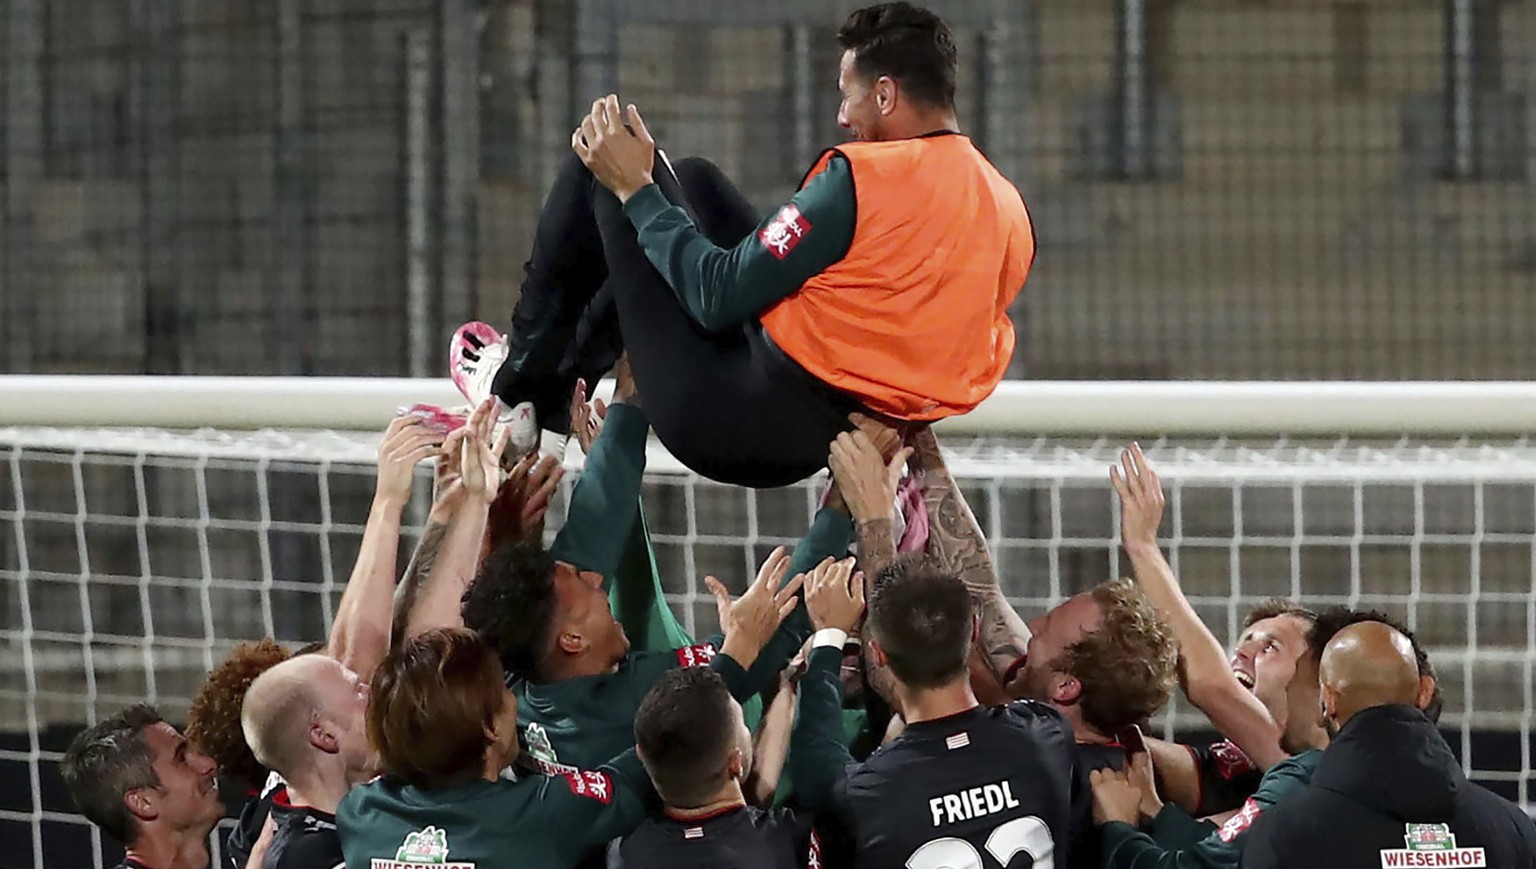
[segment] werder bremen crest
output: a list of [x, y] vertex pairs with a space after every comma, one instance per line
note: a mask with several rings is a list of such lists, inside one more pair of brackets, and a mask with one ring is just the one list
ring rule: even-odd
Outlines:
[[476, 869], [473, 862], [448, 862], [449, 848], [446, 831], [429, 825], [425, 829], [408, 833], [403, 842], [396, 852], [394, 860], [375, 858], [370, 861], [372, 869], [416, 869], [420, 867], [433, 867], [437, 869]]

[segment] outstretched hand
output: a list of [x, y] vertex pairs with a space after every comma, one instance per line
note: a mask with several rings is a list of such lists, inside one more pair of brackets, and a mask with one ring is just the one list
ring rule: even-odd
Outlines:
[[1159, 476], [1149, 467], [1139, 444], [1132, 443], [1128, 449], [1122, 451], [1120, 465], [1109, 468], [1111, 481], [1119, 496], [1121, 515], [1121, 534], [1124, 544], [1129, 548], [1137, 546], [1156, 546], [1159, 530], [1165, 507], [1165, 501]]
[[572, 148], [599, 181], [623, 202], [653, 181], [652, 173], [656, 149], [654, 141], [636, 107], [631, 103], [622, 114], [617, 96], [612, 94], [594, 102], [591, 111], [572, 136]]
[[493, 397], [486, 400], [472, 413], [467, 424], [458, 431], [463, 432], [459, 446], [460, 478], [466, 494], [487, 504], [495, 499], [502, 481], [500, 457], [505, 451], [510, 439], [510, 428], [504, 429], [499, 437], [494, 435], [497, 399]]
[[410, 497], [416, 465], [428, 457], [438, 453], [444, 435], [426, 426], [416, 417], [401, 416], [394, 419], [385, 431], [378, 450], [378, 469], [375, 494], [376, 501], [396, 507], [403, 507]]
[[744, 668], [749, 668], [778, 627], [799, 603], [796, 594], [805, 583], [805, 574], [798, 575], [781, 588], [781, 584], [791, 559], [783, 546], [774, 549], [762, 566], [756, 578], [739, 599], [733, 601], [724, 586], [714, 576], [706, 577], [705, 584], [716, 599], [721, 629], [725, 636], [722, 652], [728, 655]]
[[898, 448], [888, 460], [865, 431], [841, 432], [831, 444], [828, 462], [842, 497], [854, 520], [864, 522], [891, 517], [903, 467], [912, 452], [911, 448]]
[[578, 379], [573, 395], [570, 410], [570, 431], [576, 438], [584, 454], [590, 454], [592, 446], [600, 435], [607, 413], [607, 407], [601, 398], [596, 399], [589, 404], [587, 398], [587, 385], [584, 379]]
[[814, 629], [834, 628], [852, 634], [866, 608], [863, 572], [854, 573], [855, 559], [849, 558], [837, 561], [828, 558], [816, 567], [806, 584], [806, 598], [809, 618]]
[[532, 452], [524, 455], [506, 476], [489, 508], [483, 550], [487, 552], [509, 542], [536, 539], [542, 534], [544, 518], [551, 499], [564, 475], [564, 469], [556, 457]]

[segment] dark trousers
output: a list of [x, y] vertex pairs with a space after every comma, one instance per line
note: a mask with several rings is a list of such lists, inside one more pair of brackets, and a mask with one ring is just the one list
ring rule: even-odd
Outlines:
[[[714, 334], [696, 324], [641, 249], [634, 229], [617, 199], [572, 155], [561, 171], [543, 211], [513, 324], [511, 355], [496, 380], [495, 393], [509, 403], [533, 399], [544, 425], [565, 419], [570, 387], [577, 375], [593, 381], [626, 349], [646, 413], [659, 439], [687, 467], [706, 478], [760, 489], [791, 484], [824, 468], [831, 438], [850, 427], [846, 416], [860, 407], [856, 400], [813, 377], [774, 346], [756, 321]], [[669, 200], [686, 208], [699, 230], [717, 246], [730, 249], [756, 230], [760, 216], [715, 165], [696, 159], [678, 161], [675, 176], [658, 156], [653, 175]]]

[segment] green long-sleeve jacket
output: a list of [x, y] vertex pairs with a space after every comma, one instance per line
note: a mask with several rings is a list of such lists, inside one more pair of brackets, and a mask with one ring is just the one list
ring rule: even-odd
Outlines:
[[[519, 702], [519, 732], [526, 756], [547, 772], [596, 767], [633, 745], [633, 719], [641, 700], [662, 672], [676, 667], [707, 664], [720, 672], [736, 697], [748, 704], [749, 724], [755, 723], [760, 705], [754, 697], [775, 685], [777, 676], [811, 631], [802, 606], [779, 628], [748, 672], [727, 656], [717, 654], [722, 637], [703, 644], [692, 644], [666, 610], [638, 505], [644, 466], [648, 424], [640, 408], [619, 404], [610, 410], [603, 429], [571, 494], [567, 520], [551, 547], [556, 558], [604, 576], [616, 614], [629, 632], [634, 625], [647, 633], [614, 673], [539, 684], [515, 677], [510, 682]], [[804, 572], [827, 556], [845, 554], [854, 534], [850, 517], [838, 511], [822, 509], [792, 556], [790, 573]]]
[[1307, 751], [1276, 764], [1265, 773], [1256, 792], [1231, 819], [1219, 829], [1212, 824], [1195, 819], [1169, 802], [1144, 831], [1123, 822], [1112, 822], [1103, 826], [1103, 869], [1238, 869], [1248, 828], [1262, 812], [1306, 787], [1322, 755], [1321, 751]]
[[518, 781], [476, 779], [427, 791], [388, 777], [354, 787], [337, 807], [337, 822], [347, 869], [409, 869], [414, 865], [473, 866], [477, 869], [513, 869], [534, 866], [556, 869], [575, 866], [589, 850], [631, 831], [643, 820], [650, 783], [633, 749], [599, 768], [558, 776], [534, 776]]
[[857, 203], [852, 170], [846, 158], [835, 155], [822, 172], [809, 180], [784, 208], [793, 207], [801, 218], [796, 224], [807, 228], [786, 251], [772, 248], [764, 241], [766, 228], [784, 213], [783, 209], [763, 220], [757, 230], [730, 250], [717, 247], [695, 227], [683, 208], [672, 205], [658, 187], [652, 184], [633, 195], [624, 206], [647, 256], [665, 278], [692, 318], [707, 330], [720, 331], [752, 319], [782, 299], [798, 291], [806, 281], [845, 258], [855, 235]]

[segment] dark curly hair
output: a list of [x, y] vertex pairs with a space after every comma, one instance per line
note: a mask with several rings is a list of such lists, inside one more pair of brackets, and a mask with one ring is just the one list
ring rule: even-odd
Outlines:
[[1124, 579], [1102, 583], [1089, 592], [1101, 612], [1102, 624], [1065, 649], [1051, 668], [1075, 676], [1084, 687], [1080, 702], [1083, 719], [1101, 733], [1111, 736], [1156, 714], [1169, 701], [1177, 673], [1180, 649], [1172, 631], [1139, 587]]
[[538, 542], [518, 542], [493, 549], [483, 560], [475, 577], [462, 599], [462, 615], [465, 626], [474, 631], [494, 649], [506, 672], [528, 679], [539, 679], [551, 639], [557, 604], [554, 581], [556, 561]]
[[249, 791], [261, 788], [269, 772], [255, 757], [244, 737], [241, 722], [241, 708], [249, 687], [258, 676], [290, 657], [290, 653], [275, 641], [268, 638], [260, 641], [243, 643], [235, 647], [226, 660], [213, 670], [198, 691], [189, 709], [185, 734], [193, 748], [213, 759], [218, 766], [220, 775]]
[[1428, 704], [1423, 711], [1430, 721], [1438, 723], [1443, 707], [1443, 697], [1436, 673], [1427, 653], [1413, 632], [1402, 622], [1379, 610], [1356, 610], [1336, 605], [1318, 613], [1313, 631], [1313, 655], [1320, 660], [1322, 652], [1338, 632], [1351, 625], [1367, 622], [1377, 622], [1387, 625], [1405, 636], [1410, 642], [1414, 651], [1420, 677], [1427, 676], [1435, 680], [1435, 688]]

